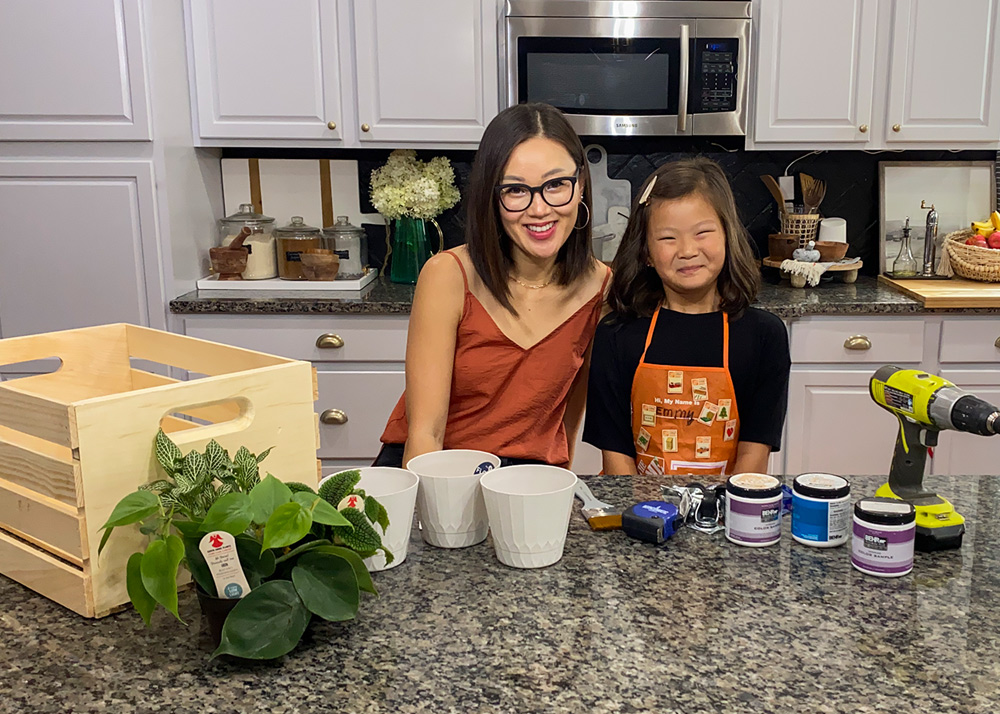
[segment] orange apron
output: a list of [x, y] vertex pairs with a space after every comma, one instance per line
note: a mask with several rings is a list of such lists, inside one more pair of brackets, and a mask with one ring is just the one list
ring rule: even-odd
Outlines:
[[723, 312], [723, 367], [700, 367], [647, 364], [646, 356], [656, 325], [659, 312], [658, 308], [652, 318], [641, 359], [633, 380], [631, 395], [632, 429], [636, 451], [636, 463], [639, 474], [732, 475], [739, 438], [739, 419], [733, 383], [728, 367], [729, 343], [728, 316]]

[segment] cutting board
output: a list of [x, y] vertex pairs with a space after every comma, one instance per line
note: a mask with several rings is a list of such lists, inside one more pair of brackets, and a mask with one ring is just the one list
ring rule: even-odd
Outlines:
[[990, 283], [954, 278], [950, 280], [894, 280], [884, 276], [879, 276], [879, 280], [922, 302], [925, 308], [1000, 308], [1000, 283]]
[[[603, 147], [595, 144], [585, 147], [584, 152], [588, 159], [590, 173], [592, 185], [593, 226], [601, 226], [609, 223], [609, 210], [616, 207], [630, 207], [632, 202], [631, 185], [628, 180], [609, 178], [607, 167], [607, 153]], [[597, 162], [589, 161], [589, 154], [593, 151], [598, 152], [600, 156]], [[626, 217], [629, 209], [625, 208]]]

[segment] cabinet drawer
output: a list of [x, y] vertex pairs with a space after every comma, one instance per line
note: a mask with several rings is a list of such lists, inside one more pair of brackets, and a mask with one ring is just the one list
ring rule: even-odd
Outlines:
[[[896, 318], [889, 319], [815, 318], [792, 322], [790, 339], [791, 358], [793, 363], [919, 363], [923, 360], [924, 344], [924, 320]], [[853, 341], [858, 349], [849, 349], [847, 345], [852, 337], [857, 339]]]
[[942, 326], [940, 357], [941, 363], [979, 363], [1000, 361], [1000, 320], [996, 317], [947, 319]]
[[[321, 416], [320, 427], [321, 444], [318, 456], [325, 459], [365, 459], [369, 461], [376, 456], [381, 446], [379, 440], [391, 412], [403, 391], [405, 383], [405, 373], [400, 363], [398, 371], [345, 371], [341, 372], [321, 371], [317, 373], [319, 392], [316, 407]], [[338, 410], [346, 416], [346, 422], [339, 424], [327, 424], [322, 421], [322, 415], [328, 410]]]
[[[185, 319], [185, 330], [187, 335], [290, 358], [318, 362], [402, 362], [405, 358], [408, 316], [338, 316], [323, 318], [284, 315], [260, 317], [220, 317]], [[324, 335], [336, 336], [328, 340], [332, 345], [323, 349], [317, 345], [317, 340]]]

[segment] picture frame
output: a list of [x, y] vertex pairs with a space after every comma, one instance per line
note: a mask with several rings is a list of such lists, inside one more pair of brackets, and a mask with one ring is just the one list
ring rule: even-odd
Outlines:
[[879, 163], [879, 273], [883, 274], [890, 269], [901, 248], [902, 230], [906, 216], [910, 218], [910, 247], [919, 269], [923, 263], [927, 210], [921, 209], [921, 200], [925, 201], [927, 206], [934, 205], [939, 218], [935, 262], [939, 263], [941, 256], [941, 242], [948, 233], [967, 227], [974, 221], [984, 221], [997, 206], [997, 194], [995, 164], [991, 161], [885, 161]]

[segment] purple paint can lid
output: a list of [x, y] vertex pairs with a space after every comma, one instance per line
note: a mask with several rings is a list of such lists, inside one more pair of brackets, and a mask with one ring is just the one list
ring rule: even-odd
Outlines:
[[855, 505], [854, 510], [855, 516], [869, 523], [884, 525], [904, 525], [915, 522], [915, 510], [912, 504], [898, 499], [878, 497], [860, 499]]

